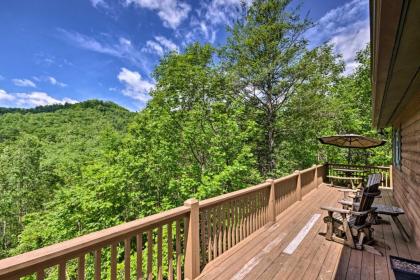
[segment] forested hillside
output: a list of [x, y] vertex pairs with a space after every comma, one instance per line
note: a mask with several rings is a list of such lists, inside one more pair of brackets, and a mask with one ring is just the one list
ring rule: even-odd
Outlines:
[[[371, 130], [371, 101], [369, 47], [357, 53], [358, 66], [352, 74], [344, 76], [344, 61], [333, 50], [333, 46], [326, 44], [311, 50], [302, 34], [311, 24], [288, 9], [287, 1], [266, 1], [254, 1], [252, 5], [229, 31], [230, 35], [225, 45], [219, 48], [209, 45], [192, 44], [179, 53], [174, 52], [167, 54], [156, 68], [154, 74], [156, 85], [150, 94], [152, 98], [144, 109], [137, 113], [131, 113], [111, 103], [92, 101], [71, 105], [57, 105], [27, 110], [0, 109], [0, 234], [0, 257], [16, 254], [128, 221], [180, 205], [190, 197], [204, 198], [232, 191], [324, 161], [346, 162], [346, 150], [321, 145], [316, 138], [325, 135], [351, 133], [377, 136], [376, 132]], [[354, 155], [354, 162], [384, 165], [390, 163], [389, 142], [387, 146]]]
[[113, 103], [93, 100], [76, 104], [56, 105], [38, 107], [33, 109], [16, 109], [0, 108], [0, 173], [0, 215], [2, 234], [0, 255], [5, 257], [17, 244], [17, 237], [22, 230], [25, 215], [33, 212], [42, 211], [44, 204], [52, 200], [56, 191], [62, 189], [66, 189], [83, 180], [82, 170], [83, 166], [95, 161], [115, 144], [114, 139], [120, 139], [127, 132], [127, 125], [135, 114]]

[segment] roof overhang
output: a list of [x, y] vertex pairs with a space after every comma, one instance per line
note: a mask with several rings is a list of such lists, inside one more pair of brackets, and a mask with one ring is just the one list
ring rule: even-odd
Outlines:
[[373, 124], [375, 128], [383, 128], [392, 124], [409, 102], [413, 100], [418, 101], [415, 95], [420, 95], [420, 1], [416, 0], [370, 0], [371, 51], [372, 81]]

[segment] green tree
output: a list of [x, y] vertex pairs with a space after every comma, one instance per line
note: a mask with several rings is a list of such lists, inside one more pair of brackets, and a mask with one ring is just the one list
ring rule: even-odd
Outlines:
[[0, 256], [6, 256], [9, 249], [14, 248], [18, 243], [17, 235], [23, 228], [23, 219], [26, 214], [42, 209], [42, 204], [50, 198], [50, 194], [57, 188], [58, 179], [49, 167], [42, 164], [43, 154], [39, 140], [35, 137], [30, 135], [23, 135], [14, 143], [6, 146], [1, 149], [0, 158], [0, 230], [2, 237], [0, 240], [1, 249]]
[[249, 108], [257, 111], [257, 122], [261, 134], [257, 152], [260, 172], [265, 175], [275, 175], [278, 162], [276, 151], [281, 140], [277, 125], [281, 110], [292, 96], [303, 83], [307, 83], [311, 73], [308, 69], [318, 62], [316, 56], [319, 52], [315, 50], [310, 52], [306, 49], [307, 43], [302, 34], [312, 25], [308, 20], [300, 18], [297, 10], [291, 10], [289, 6], [291, 0], [258, 0], [253, 2], [242, 19], [238, 20], [230, 31], [231, 35], [222, 53], [225, 66], [230, 74], [229, 78], [234, 82], [235, 94], [246, 103]]

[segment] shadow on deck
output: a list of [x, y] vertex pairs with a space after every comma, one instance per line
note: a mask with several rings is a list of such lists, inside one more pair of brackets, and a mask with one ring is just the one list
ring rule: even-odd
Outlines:
[[[296, 203], [277, 216], [275, 224], [265, 226], [254, 233], [208, 264], [198, 278], [202, 280], [207, 279], [395, 279], [387, 256], [392, 255], [411, 259], [420, 260], [420, 250], [416, 248], [414, 242], [406, 243], [391, 218], [387, 216], [383, 218], [389, 221], [391, 225], [374, 225], [374, 236], [383, 239], [390, 246], [390, 250], [382, 249], [384, 256], [377, 256], [364, 251], [353, 250], [340, 244], [327, 240], [317, 233], [325, 231], [326, 226], [322, 219], [327, 213], [321, 210], [319, 206], [338, 206], [337, 201], [342, 198], [342, 193], [336, 189], [323, 185], [307, 194], [302, 201]], [[397, 205], [393, 199], [391, 190], [382, 190], [382, 198], [378, 199], [376, 203], [391, 205]], [[408, 229], [408, 223], [404, 215], [399, 217], [404, 226]], [[302, 234], [306, 230], [307, 234]]]

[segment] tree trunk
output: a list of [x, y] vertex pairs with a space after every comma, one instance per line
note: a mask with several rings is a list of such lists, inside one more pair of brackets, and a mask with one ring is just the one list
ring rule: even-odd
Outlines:
[[273, 105], [269, 99], [270, 103], [268, 105], [267, 115], [266, 119], [267, 123], [266, 138], [267, 143], [266, 164], [266, 175], [273, 175], [274, 172], [276, 167], [275, 151], [276, 137], [275, 128], [276, 116], [276, 112]]

